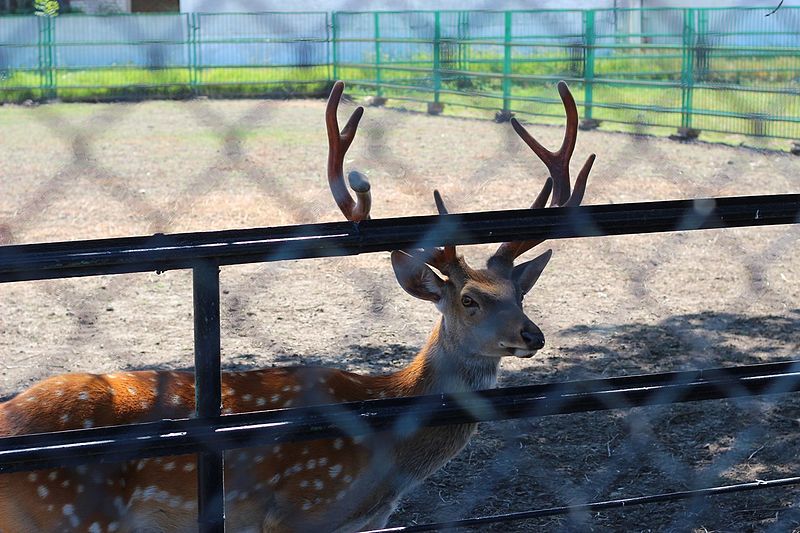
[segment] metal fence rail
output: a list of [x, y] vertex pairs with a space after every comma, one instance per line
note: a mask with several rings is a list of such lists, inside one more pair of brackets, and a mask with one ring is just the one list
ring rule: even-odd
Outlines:
[[343, 79], [360, 94], [426, 103], [437, 113], [444, 105], [501, 112], [500, 118], [515, 113], [541, 117], [560, 117], [560, 103], [546, 86], [562, 78], [572, 82], [587, 128], [602, 123], [679, 128], [686, 136], [697, 130], [791, 139], [800, 139], [800, 103], [797, 74], [800, 70], [800, 7], [785, 7], [767, 19], [767, 9], [741, 8], [487, 11], [441, 11], [296, 13], [80, 15], [2, 17], [0, 25], [0, 101], [35, 99], [87, 100], [147, 97], [321, 95], [332, 80]]
[[403, 398], [219, 417], [220, 383], [219, 265], [350, 254], [413, 246], [504, 241], [509, 237], [569, 237], [800, 223], [800, 194], [549, 209], [542, 212], [518, 211], [478, 213], [443, 217], [416, 217], [278, 228], [273, 232], [262, 229], [0, 247], [0, 282], [182, 268], [194, 269], [196, 419], [5, 438], [0, 440], [0, 470], [34, 469], [49, 465], [102, 460], [118, 461], [143, 456], [200, 452], [202, 456], [198, 473], [199, 521], [201, 531], [222, 531], [225, 511], [221, 493], [223, 450], [279, 440], [313, 439], [348, 432], [391, 430], [394, 421], [411, 413], [426, 425], [434, 425], [630, 407], [706, 399], [786, 393], [800, 390], [797, 361], [699, 372], [683, 372], [491, 390], [464, 397], [456, 395]]

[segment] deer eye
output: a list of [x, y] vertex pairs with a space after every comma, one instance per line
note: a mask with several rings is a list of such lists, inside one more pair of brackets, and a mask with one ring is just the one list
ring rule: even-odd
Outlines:
[[461, 302], [463, 306], [469, 308], [474, 307], [478, 307], [478, 304], [470, 297], [465, 295], [461, 297]]

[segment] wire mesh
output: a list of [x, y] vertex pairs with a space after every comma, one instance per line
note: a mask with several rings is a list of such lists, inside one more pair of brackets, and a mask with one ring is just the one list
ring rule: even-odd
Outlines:
[[[405, 493], [388, 525], [443, 524], [466, 518], [558, 507], [562, 514], [516, 515], [528, 521], [473, 524], [487, 531], [634, 530], [729, 530], [786, 531], [800, 527], [797, 489], [775, 486], [797, 474], [798, 395], [757, 396], [731, 385], [740, 398], [485, 423], [463, 451], [416, 489]], [[1, 107], [0, 116], [5, 132], [1, 152], [0, 238], [5, 245], [307, 223], [341, 219], [324, 183], [325, 139], [322, 102], [196, 99], [187, 101]], [[513, 105], [562, 121], [563, 112], [549, 79], [568, 78], [580, 104], [585, 97], [584, 71], [588, 50], [580, 44], [590, 17], [586, 12], [513, 13], [508, 41], [505, 12], [334, 13], [328, 38], [318, 41], [318, 15], [301, 23], [292, 15], [172, 15], [149, 27], [150, 18], [96, 17], [92, 30], [30, 71], [53, 76], [49, 85], [14, 83], [37, 100], [46, 89], [77, 98], [88, 87], [61, 86], [63, 61], [83, 68], [97, 56], [85, 42], [122, 62], [141, 61], [146, 74], [108, 93], [141, 98], [157, 95], [182, 70], [175, 87], [205, 94], [265, 95], [288, 80], [325, 85], [332, 76], [363, 82], [368, 91], [347, 90], [356, 97], [375, 93], [377, 78], [384, 95], [432, 100], [436, 85], [445, 106], [485, 89], [493, 110], [502, 108], [504, 90]], [[534, 359], [504, 359], [498, 380], [502, 387], [791, 360], [798, 354], [798, 225], [551, 241], [555, 257], [524, 305], [548, 340]], [[222, 360], [230, 380], [247, 370], [298, 365], [335, 367], [369, 375], [405, 368], [435, 324], [437, 311], [400, 290], [385, 253], [361, 256], [226, 267], [221, 270]], [[193, 352], [190, 272], [179, 271], [2, 284], [0, 331], [2, 393], [9, 397], [45, 377], [72, 371], [114, 373], [161, 370], [163, 379], [184, 379]], [[346, 165], [368, 173], [374, 189], [376, 218], [435, 213], [430, 191], [440, 187], [452, 212], [526, 207], [545, 176], [508, 125], [369, 108]], [[579, 133], [576, 159], [598, 152], [585, 203], [604, 204], [666, 199], [797, 192], [798, 161], [787, 154], [737, 147], [676, 143], [660, 138], [596, 131]], [[121, 505], [155, 503], [173, 516], [197, 517], [195, 501], [138, 479], [125, 489], [105, 483], [128, 479], [113, 463], [96, 468], [20, 473], [11, 485], [0, 483], [0, 506], [32, 501], [60, 521], [54, 530], [89, 529]], [[652, 44], [669, 47], [632, 67], [624, 62], [624, 74], [652, 84], [660, 68], [681, 81], [685, 11], [643, 12], [665, 26], [652, 34]], [[613, 80], [616, 54], [640, 49], [632, 11], [594, 11], [595, 76]], [[226, 494], [231, 530], [243, 529], [234, 512], [272, 479], [254, 480], [257, 465], [278, 461], [273, 446], [227, 452]], [[2, 19], [4, 62], [14, 48], [40, 51], [41, 30], [60, 34], [72, 17]], [[686, 94], [652, 92], [646, 99], [610, 82], [602, 89], [598, 81], [591, 96], [600, 104], [605, 90], [621, 105], [682, 108]], [[307, 489], [330, 499], [336, 463], [319, 464], [322, 452], [307, 457], [296, 447], [304, 469], [315, 458]], [[132, 470], [153, 468], [191, 488], [197, 473], [164, 456], [125, 463]], [[718, 91], [720, 108], [767, 114], [763, 131], [772, 136], [778, 127], [765, 100], [748, 109], [739, 91]], [[307, 39], [308, 79], [283, 74], [282, 56], [293, 69], [300, 60], [286, 40]], [[271, 393], [222, 387], [225, 397], [250, 394], [251, 411], [278, 406]], [[366, 441], [377, 452], [366, 466], [382, 474], [393, 466], [379, 433]], [[781, 36], [754, 35], [747, 46], [792, 48], [792, 25]], [[696, 10], [695, 28], [736, 27], [728, 11], [709, 11], [705, 23]], [[588, 506], [682, 492], [688, 499], [633, 506]], [[763, 479], [770, 488], [707, 498], [707, 488], [758, 484]], [[164, 405], [189, 416], [193, 401], [159, 388]], [[527, 126], [549, 148], [559, 145], [562, 128]], [[476, 267], [489, 254], [488, 245], [459, 248]], [[709, 56], [717, 75], [733, 79], [737, 68]], [[666, 118], [640, 119], [647, 109], [633, 109], [629, 119], [637, 128]], [[99, 427], [111, 423], [97, 416], [80, 417], [76, 424]], [[607, 29], [613, 25], [632, 27], [633, 43]], [[717, 82], [694, 67], [694, 87]], [[775, 60], [775, 77], [793, 67], [789, 57]], [[665, 124], [674, 129], [684, 123], [676, 110]], [[607, 121], [610, 111], [597, 104], [592, 116]], [[325, 391], [313, 388], [309, 401], [328, 400]], [[705, 115], [692, 115], [691, 127], [705, 127]], [[65, 513], [64, 505], [95, 512], [83, 515]], [[298, 500], [298, 517], [316, 500]], [[398, 429], [416, 428], [415, 420], [401, 419]], [[60, 483], [81, 478], [83, 490]], [[751, 30], [743, 26], [726, 46]], [[780, 113], [796, 119], [791, 103]]]

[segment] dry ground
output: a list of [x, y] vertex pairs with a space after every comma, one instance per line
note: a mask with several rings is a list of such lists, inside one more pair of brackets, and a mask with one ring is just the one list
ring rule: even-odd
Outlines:
[[[322, 101], [202, 101], [0, 108], [0, 232], [6, 244], [340, 220], [323, 179], [326, 147]], [[548, 346], [534, 359], [504, 361], [499, 382], [506, 385], [795, 359], [800, 349], [800, 233], [795, 226], [572, 240], [551, 243], [556, 255], [525, 306], [547, 335]], [[405, 501], [390, 523], [425, 522], [792, 475], [800, 473], [800, 401], [794, 396], [715, 402], [486, 424], [464, 452]], [[227, 368], [319, 363], [368, 373], [402, 367], [423, 342], [435, 319], [435, 309], [406, 295], [394, 280], [386, 253], [354, 257], [223, 268], [223, 361]], [[43, 377], [69, 371], [189, 367], [193, 359], [190, 273], [174, 272], [0, 285], [3, 312], [0, 316], [0, 392], [8, 395]], [[546, 172], [506, 125], [369, 108], [347, 164], [368, 173], [373, 184], [375, 217], [433, 213], [432, 188], [440, 188], [453, 212], [528, 206]], [[576, 160], [598, 153], [585, 204], [800, 191], [800, 158], [788, 154], [603, 132], [580, 132]], [[787, 531], [800, 527], [797, 489], [776, 490], [497, 526], [495, 531]], [[547, 145], [556, 146], [562, 131], [557, 127], [531, 126], [531, 131]], [[462, 251], [476, 263], [492, 248], [475, 246]]]

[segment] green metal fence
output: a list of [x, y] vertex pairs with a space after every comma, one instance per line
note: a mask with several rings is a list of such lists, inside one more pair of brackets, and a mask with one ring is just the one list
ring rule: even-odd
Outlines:
[[585, 119], [609, 123], [678, 128], [780, 138], [800, 138], [800, 8], [784, 7], [768, 18], [763, 8], [596, 10], [339, 12], [325, 13], [182, 14], [90, 16], [0, 17], [0, 101], [53, 98], [83, 100], [126, 97], [229, 96], [277, 94], [312, 95], [323, 93], [332, 79], [345, 79], [354, 93], [435, 104], [431, 110], [470, 108], [544, 117], [562, 117], [561, 107], [549, 85], [562, 78], [570, 81]]

